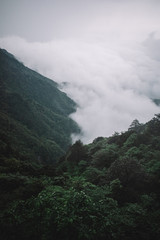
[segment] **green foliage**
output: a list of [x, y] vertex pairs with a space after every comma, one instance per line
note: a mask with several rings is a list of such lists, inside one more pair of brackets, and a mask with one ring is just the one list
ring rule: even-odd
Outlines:
[[92, 183], [96, 184], [97, 185], [101, 184], [105, 178], [105, 171], [106, 173], [105, 169], [101, 170], [100, 170], [97, 168], [90, 166], [88, 167], [87, 167], [83, 174], [83, 175], [86, 179]]
[[[90, 183], [81, 177], [73, 177], [68, 179], [64, 187], [55, 185], [51, 182], [46, 185], [45, 189], [41, 191], [38, 195], [26, 200], [15, 201], [7, 210], [1, 213], [1, 227], [3, 239], [12, 239], [12, 236], [17, 239], [42, 239], [49, 240], [54, 238], [59, 239], [108, 239], [142, 239], [146, 239], [147, 233], [150, 240], [154, 236], [158, 240], [157, 236], [158, 232], [157, 232], [159, 216], [158, 216], [153, 203], [155, 203], [155, 198], [148, 195], [143, 195], [140, 203], [128, 203], [123, 206], [119, 206], [116, 200], [112, 197], [121, 187], [119, 180], [115, 180], [107, 186], [97, 186]], [[152, 205], [152, 212], [148, 211]], [[5, 223], [3, 220], [5, 217]]]
[[[4, 138], [1, 141], [1, 148], [3, 152], [10, 150], [9, 155], [1, 156], [0, 181], [0, 186], [1, 196], [0, 205], [1, 209], [0, 218], [0, 229], [1, 235], [4, 240], [21, 239], [30, 239], [49, 240], [53, 239], [62, 240], [72, 240], [76, 239], [83, 240], [102, 240], [106, 239], [115, 240], [133, 240], [138, 239], [147, 240], [159, 240], [160, 236], [160, 196], [159, 192], [160, 186], [160, 168], [159, 159], [160, 155], [159, 144], [159, 137], [158, 133], [154, 134], [152, 123], [157, 129], [158, 122], [154, 120], [143, 126], [143, 131], [137, 132], [128, 131], [128, 132], [114, 135], [109, 138], [97, 138], [92, 144], [84, 145], [78, 140], [59, 161], [55, 167], [38, 165], [38, 163], [34, 165], [29, 162], [23, 162], [17, 158], [9, 156], [16, 147], [9, 149], [5, 143]], [[51, 140], [48, 140], [41, 154], [48, 157], [52, 149], [48, 145], [53, 144]]]
[[117, 145], [113, 144], [108, 144], [104, 147], [106, 148], [102, 148], [94, 153], [92, 156], [92, 162], [93, 166], [95, 166], [97, 168], [105, 168], [103, 167], [107, 168], [110, 167], [111, 163], [112, 163], [117, 159], [118, 155], [117, 151], [118, 149]]
[[133, 121], [129, 127], [129, 129], [127, 130], [132, 131], [139, 132], [143, 131], [143, 126], [142, 128], [143, 125], [139, 123], [140, 122], [136, 119], [134, 120]]

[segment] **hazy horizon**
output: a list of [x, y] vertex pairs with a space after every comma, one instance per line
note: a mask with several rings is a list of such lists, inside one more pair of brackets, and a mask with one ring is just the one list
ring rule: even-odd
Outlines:
[[[153, 103], [151, 99], [160, 99], [160, 1], [156, 0], [137, 0], [133, 1], [129, 0], [88, 0], [76, 1], [52, 0], [40, 1], [36, 0], [32, 1], [18, 0], [0, 0], [0, 47], [4, 48], [13, 54], [27, 66], [54, 80], [62, 85], [62, 90], [66, 92], [78, 105], [77, 111], [71, 116], [79, 125], [82, 129], [82, 135], [78, 136], [72, 136], [75, 140], [79, 138], [85, 143], [91, 142], [95, 138], [101, 136], [107, 136], [111, 135], [115, 132], [125, 131], [134, 119], [138, 119], [141, 122], [145, 122], [152, 118], [156, 113], [160, 112], [160, 108]], [[68, 82], [64, 86], [62, 82]]]

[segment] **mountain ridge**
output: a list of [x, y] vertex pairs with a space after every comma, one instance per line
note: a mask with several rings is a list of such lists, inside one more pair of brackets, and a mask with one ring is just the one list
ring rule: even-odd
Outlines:
[[[10, 121], [13, 128], [17, 128], [16, 124], [18, 123], [26, 129], [27, 128], [37, 140], [38, 144], [36, 150], [32, 150], [24, 143], [24, 139], [20, 138], [23, 145], [23, 150], [32, 152], [33, 153], [31, 158], [42, 159], [42, 162], [47, 161], [43, 158], [47, 158], [47, 154], [51, 155], [46, 148], [52, 149], [53, 158], [50, 155], [48, 162], [53, 162], [62, 155], [63, 155], [67, 148], [71, 143], [71, 133], [78, 132], [79, 128], [75, 122], [68, 116], [77, 109], [75, 102], [68, 97], [65, 93], [59, 90], [57, 83], [26, 67], [21, 63], [11, 54], [4, 50], [0, 49], [0, 63], [1, 67], [0, 72], [0, 102], [1, 100], [0, 112], [6, 115], [6, 121]], [[7, 133], [10, 135], [10, 127], [5, 126], [5, 129], [0, 129], [3, 136]], [[10, 141], [7, 137], [8, 144], [15, 148], [15, 144], [18, 140], [18, 136], [15, 136], [15, 143]], [[23, 154], [20, 154], [19, 158], [23, 158]], [[45, 146], [47, 141], [49, 146], [43, 147]], [[14, 153], [10, 154], [16, 157]], [[40, 143], [42, 140], [42, 147]], [[44, 151], [44, 153], [39, 154]]]

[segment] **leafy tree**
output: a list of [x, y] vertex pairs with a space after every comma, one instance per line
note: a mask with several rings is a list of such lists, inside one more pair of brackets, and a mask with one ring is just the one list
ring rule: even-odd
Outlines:
[[70, 148], [67, 153], [64, 160], [65, 164], [67, 168], [71, 173], [75, 172], [76, 174], [76, 168], [78, 172], [79, 171], [78, 168], [78, 164], [80, 167], [80, 161], [82, 164], [82, 161], [86, 161], [88, 156], [85, 146], [82, 145], [84, 144], [80, 141], [76, 141]]
[[146, 191], [148, 187], [149, 177], [141, 165], [134, 159], [121, 159], [117, 160], [112, 164], [107, 173], [107, 180], [111, 181], [115, 179], [119, 179], [121, 183], [124, 188], [125, 194], [125, 196], [124, 197], [121, 193], [122, 197], [121, 201], [137, 201], [137, 200], [139, 197], [139, 192], [142, 193]]
[[138, 132], [142, 131], [143, 127], [142, 129], [142, 123], [141, 125], [137, 119], [136, 119], [134, 120], [133, 121], [129, 127], [129, 129], [127, 130], [132, 131]]
[[109, 144], [111, 145], [106, 145], [105, 148], [103, 148], [97, 151], [92, 156], [92, 162], [93, 166], [98, 168], [101, 169], [105, 167], [106, 168], [108, 168], [111, 164], [112, 163], [117, 159], [118, 155], [118, 149], [117, 145], [113, 144]]

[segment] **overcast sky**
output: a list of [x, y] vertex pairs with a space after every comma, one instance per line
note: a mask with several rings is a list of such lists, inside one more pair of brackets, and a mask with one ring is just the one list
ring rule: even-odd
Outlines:
[[150, 98], [160, 98], [160, 0], [154, 0], [54, 0], [0, 0], [0, 47], [5, 48], [12, 53], [26, 65], [60, 83], [69, 96], [75, 100], [79, 106], [76, 113], [71, 116], [82, 128], [82, 136], [73, 136], [74, 139], [80, 138], [86, 143], [92, 141], [95, 137], [112, 135], [116, 131], [120, 132], [126, 130], [132, 121], [136, 118], [141, 122], [145, 122], [154, 116], [154, 114], [160, 112], [160, 108], [155, 105]]

